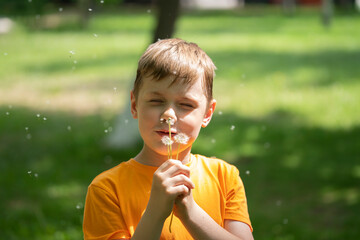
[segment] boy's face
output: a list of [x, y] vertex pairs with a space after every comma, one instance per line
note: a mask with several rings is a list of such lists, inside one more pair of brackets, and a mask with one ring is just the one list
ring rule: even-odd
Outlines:
[[[167, 122], [161, 122], [160, 119], [165, 119], [172, 118], [175, 124], [171, 127], [171, 133], [172, 137], [179, 133], [185, 133], [189, 138], [188, 144], [180, 146], [180, 151], [189, 148], [197, 138], [201, 127], [205, 127], [209, 123], [215, 108], [216, 103], [215, 99], [209, 102], [204, 93], [203, 86], [200, 78], [191, 85], [185, 85], [181, 83], [176, 83], [171, 86], [172, 80], [171, 76], [159, 81], [155, 81], [150, 78], [144, 78], [142, 85], [139, 91], [137, 99], [131, 93], [131, 110], [133, 117], [138, 119], [139, 129], [141, 135], [144, 141], [145, 148], [158, 154], [167, 156], [167, 147], [163, 144], [161, 140], [163, 136], [169, 136], [169, 128]], [[174, 143], [172, 148], [177, 150], [178, 144]], [[173, 151], [174, 156], [177, 151]]]

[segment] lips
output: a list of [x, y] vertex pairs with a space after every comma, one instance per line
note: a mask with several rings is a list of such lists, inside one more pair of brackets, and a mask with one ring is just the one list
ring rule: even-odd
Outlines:
[[[169, 136], [169, 130], [157, 130], [156, 133], [157, 133], [161, 136], [163, 137], [164, 136]], [[175, 136], [177, 133], [175, 130], [171, 130], [171, 136]]]

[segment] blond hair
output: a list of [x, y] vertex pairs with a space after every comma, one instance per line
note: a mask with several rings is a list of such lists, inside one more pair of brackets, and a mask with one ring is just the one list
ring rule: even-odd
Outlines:
[[185, 41], [181, 39], [163, 39], [165, 40], [160, 40], [150, 45], [141, 57], [138, 63], [137, 75], [134, 83], [133, 92], [136, 98], [137, 98], [144, 77], [150, 77], [156, 81], [160, 81], [166, 77], [173, 76], [173, 81], [171, 85], [180, 81], [187, 84], [191, 84], [201, 77], [205, 95], [209, 102], [213, 97], [213, 80], [216, 67], [210, 58], [197, 44]]

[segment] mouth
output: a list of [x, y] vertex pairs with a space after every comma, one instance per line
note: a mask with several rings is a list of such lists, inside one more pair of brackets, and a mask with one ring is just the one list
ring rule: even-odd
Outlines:
[[[169, 136], [169, 131], [167, 130], [159, 130], [155, 132], [161, 136], [161, 137], [165, 136]], [[176, 135], [178, 133], [174, 130], [171, 130], [171, 135], [172, 137]]]

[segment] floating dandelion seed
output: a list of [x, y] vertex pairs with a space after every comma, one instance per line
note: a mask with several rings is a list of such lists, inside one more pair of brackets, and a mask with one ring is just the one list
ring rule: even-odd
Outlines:
[[106, 133], [108, 133], [108, 130], [106, 129], [103, 131]]
[[87, 10], [90, 12], [92, 12], [92, 9], [90, 8]]
[[218, 114], [221, 115], [224, 113], [221, 111], [220, 110]]
[[250, 171], [248, 169], [246, 172], [247, 175], [250, 175]]
[[104, 2], [104, 0], [102, 0], [99, 2], [103, 4]]
[[233, 124], [230, 128], [231, 132], [232, 131], [236, 128], [235, 127]]
[[58, 10], [60, 11], [58, 12], [62, 12], [63, 10], [63, 8], [61, 6]]
[[81, 209], [83, 207], [82, 203], [78, 203], [76, 206], [76, 209]]

